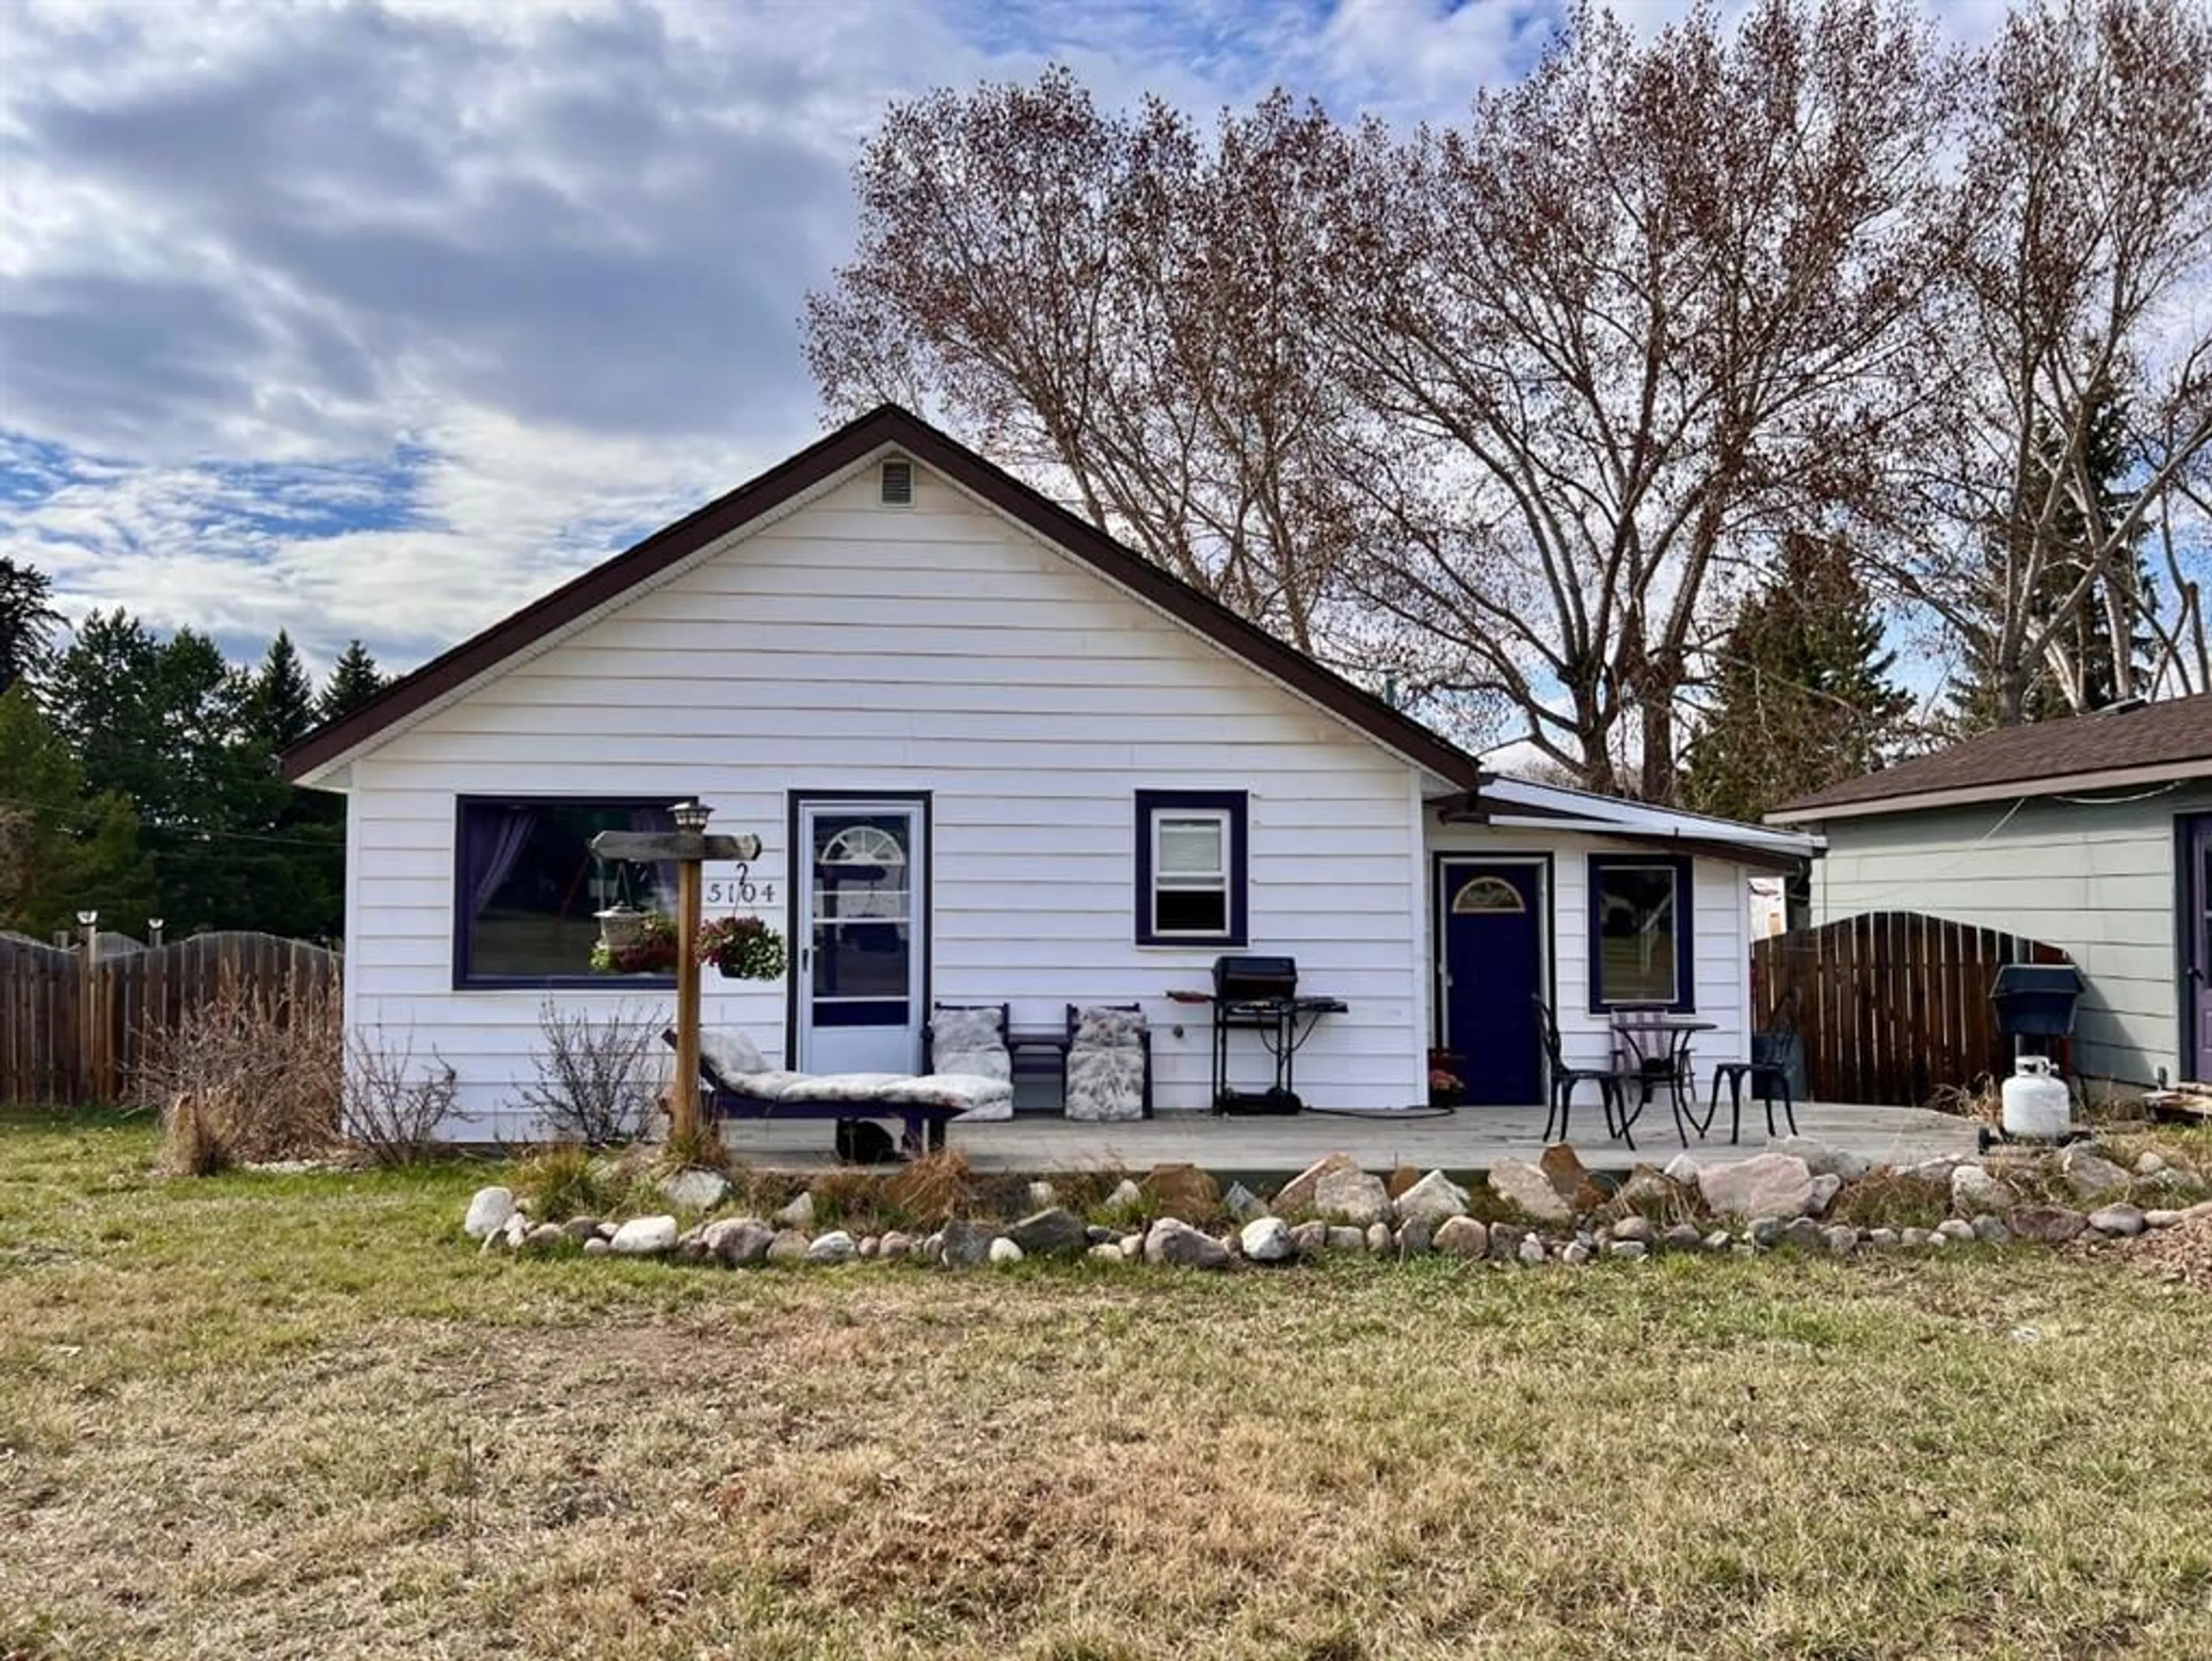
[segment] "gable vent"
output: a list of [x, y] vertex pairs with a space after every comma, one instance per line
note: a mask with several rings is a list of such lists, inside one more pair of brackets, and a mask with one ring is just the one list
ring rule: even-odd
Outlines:
[[883, 461], [880, 472], [880, 501], [884, 506], [909, 506], [914, 501], [914, 465], [909, 460], [895, 459]]

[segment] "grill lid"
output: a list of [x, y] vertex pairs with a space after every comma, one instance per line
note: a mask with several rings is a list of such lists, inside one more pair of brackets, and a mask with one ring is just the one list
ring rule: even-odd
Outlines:
[[1213, 969], [1215, 996], [1224, 1001], [1295, 997], [1298, 974], [1295, 958], [1291, 956], [1241, 953], [1218, 956]]

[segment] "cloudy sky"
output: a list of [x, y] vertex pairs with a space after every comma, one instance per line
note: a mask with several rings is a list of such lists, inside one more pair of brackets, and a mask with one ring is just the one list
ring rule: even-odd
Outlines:
[[[1450, 117], [1476, 87], [1522, 73], [1565, 9], [1553, 0], [403, 0], [358, 5], [264, 0], [0, 0], [0, 552], [50, 572], [69, 611], [124, 605], [164, 627], [191, 623], [248, 657], [285, 626], [319, 666], [357, 634], [392, 667], [406, 667], [813, 438], [820, 421], [795, 326], [804, 297], [849, 249], [848, 165], [889, 99], [1069, 64], [1109, 103], [1152, 89], [1204, 112], [1281, 83], [1346, 113]], [[1961, 39], [1985, 33], [1998, 0], [1963, 0], [1938, 12]], [[1663, 21], [1685, 0], [1620, 0], [1639, 22]]]

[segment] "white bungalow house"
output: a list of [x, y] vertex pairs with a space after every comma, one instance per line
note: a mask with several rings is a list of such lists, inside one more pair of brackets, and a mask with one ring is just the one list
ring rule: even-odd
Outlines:
[[[287, 754], [290, 779], [348, 797], [348, 1024], [456, 1068], [471, 1136], [528, 1134], [514, 1095], [530, 1076], [544, 999], [667, 1007], [665, 983], [591, 971], [595, 912], [617, 901], [651, 905], [663, 873], [595, 861], [586, 843], [601, 828], [649, 825], [684, 798], [713, 804], [715, 829], [762, 838], [757, 861], [707, 871], [709, 913], [759, 912], [792, 942], [792, 973], [771, 984], [707, 979], [705, 1021], [746, 1030], [772, 1060], [807, 1071], [915, 1068], [934, 1003], [1009, 1003], [1016, 1025], [1060, 1025], [1067, 1003], [1138, 1003], [1152, 1026], [1156, 1110], [1194, 1113], [1212, 1105], [1210, 1011], [1169, 995], [1208, 989], [1216, 955], [1235, 950], [1294, 957], [1302, 991], [1341, 999], [1297, 1052], [1296, 1087], [1309, 1106], [1350, 1112], [1423, 1100], [1431, 1047], [1453, 1050], [1474, 1104], [1540, 1102], [1545, 1071], [1533, 998], [1549, 997], [1571, 1061], [1603, 1057], [1616, 1006], [1653, 1003], [1706, 1020], [1700, 1060], [1740, 1058], [1747, 1047], [1747, 878], [1807, 856], [1816, 840], [1495, 776], [1433, 733], [1150, 564], [907, 411], [884, 406], [436, 658]], [[1263, 1084], [1269, 1063], [1249, 1034], [1231, 1034], [1231, 1083]], [[872, 873], [857, 906], [844, 877]]]

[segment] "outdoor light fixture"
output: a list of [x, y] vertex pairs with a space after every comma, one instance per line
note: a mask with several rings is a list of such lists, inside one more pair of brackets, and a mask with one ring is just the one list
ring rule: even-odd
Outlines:
[[714, 812], [712, 807], [696, 800], [675, 804], [670, 810], [677, 828], [682, 831], [694, 833], [703, 832]]
[[78, 911], [76, 915], [76, 920], [80, 925], [88, 928], [93, 927], [97, 922], [98, 914], [96, 910], [88, 910]]
[[147, 920], [149, 929], [155, 932], [161, 931], [164, 926], [164, 919], [160, 916], [151, 916]]

